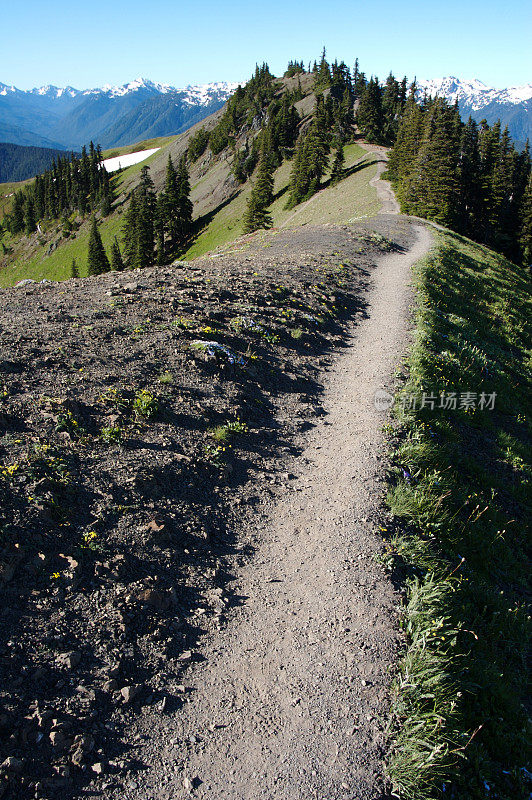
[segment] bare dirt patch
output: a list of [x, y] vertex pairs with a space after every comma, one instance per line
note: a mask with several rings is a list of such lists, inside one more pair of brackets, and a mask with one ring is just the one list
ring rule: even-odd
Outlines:
[[408, 225], [383, 219], [379, 236], [366, 228], [327, 226], [243, 238], [221, 257], [170, 267], [55, 284], [34, 284], [1, 292], [1, 497], [0, 734], [1, 792], [6, 797], [70, 797], [91, 780], [99, 790], [122, 792], [124, 777], [143, 766], [137, 721], [178, 711], [189, 695], [181, 690], [183, 671], [200, 657], [198, 644], [206, 631], [220, 629], [240, 601], [230, 573], [258, 546], [248, 534], [274, 496], [283, 491], [298, 432], [314, 426], [323, 413], [321, 375], [357, 320], [363, 317], [372, 268], [384, 250], [407, 246], [413, 237]]

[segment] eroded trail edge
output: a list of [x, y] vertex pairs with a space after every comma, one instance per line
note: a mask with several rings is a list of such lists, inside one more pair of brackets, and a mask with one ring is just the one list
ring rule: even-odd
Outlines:
[[121, 797], [172, 799], [189, 796], [236, 800], [265, 798], [346, 798], [376, 800], [382, 790], [384, 724], [388, 703], [390, 677], [398, 647], [397, 610], [398, 598], [388, 578], [374, 560], [380, 543], [375, 528], [382, 489], [383, 414], [374, 408], [374, 390], [391, 385], [392, 373], [406, 345], [410, 298], [410, 267], [429, 250], [432, 238], [424, 226], [415, 225], [416, 242], [407, 252], [384, 255], [373, 273], [366, 318], [355, 328], [346, 348], [327, 376], [323, 405], [326, 413], [306, 438], [297, 476], [268, 511], [255, 534], [256, 553], [235, 578], [234, 587], [243, 603], [230, 614], [227, 627], [207, 644], [206, 659], [188, 671], [186, 685], [192, 688], [191, 702], [175, 715], [147, 715], [142, 726], [147, 739], [142, 759], [152, 767], [121, 789]]

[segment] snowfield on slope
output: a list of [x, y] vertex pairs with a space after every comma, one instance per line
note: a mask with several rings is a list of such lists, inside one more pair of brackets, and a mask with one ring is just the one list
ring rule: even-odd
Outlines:
[[107, 159], [105, 159], [102, 163], [108, 173], [116, 171], [121, 168], [125, 168], [141, 162], [159, 150], [161, 148], [153, 148], [122, 155]]

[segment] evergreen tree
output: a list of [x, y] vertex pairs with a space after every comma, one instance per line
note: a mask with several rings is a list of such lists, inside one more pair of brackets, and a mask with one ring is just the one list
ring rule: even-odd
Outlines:
[[520, 243], [522, 255], [522, 261], [523, 265], [528, 266], [532, 273], [532, 176], [530, 174], [522, 202], [521, 217], [522, 220], [520, 232]]
[[133, 263], [135, 268], [143, 268], [153, 266], [154, 262], [154, 227], [156, 199], [152, 180], [149, 174], [149, 166], [144, 166], [141, 170], [140, 184], [137, 190], [135, 230], [135, 251]]
[[331, 174], [331, 184], [334, 185], [338, 183], [341, 179], [343, 174], [343, 168], [345, 160], [343, 143], [340, 138], [336, 151], [335, 156], [332, 167]]
[[97, 225], [96, 218], [93, 216], [91, 220], [91, 225], [88, 244], [87, 273], [90, 276], [100, 275], [109, 271], [110, 267], [109, 261], [106, 254]]
[[120, 248], [118, 241], [115, 236], [113, 242], [111, 249], [110, 269], [113, 271], [123, 271], [125, 267]]
[[382, 103], [382, 92], [377, 78], [372, 77], [366, 87], [361, 96], [356, 118], [358, 126], [366, 140], [371, 143], [381, 144], [385, 143], [384, 126], [384, 115]]
[[405, 208], [408, 212], [451, 226], [456, 218], [458, 206], [458, 183], [459, 143], [456, 139], [456, 129], [454, 115], [458, 112], [449, 108], [445, 101], [437, 98], [427, 114], [423, 138], [416, 161], [407, 179], [403, 196]]
[[71, 262], [71, 266], [70, 275], [71, 278], [75, 279], [79, 278], [79, 272], [76, 260], [74, 257]]
[[[168, 232], [170, 250], [175, 251], [179, 245], [181, 236], [181, 228], [179, 219], [180, 213], [180, 188], [178, 180], [178, 175], [173, 163], [171, 156], [169, 154], [167, 163], [165, 184], [163, 200], [159, 208], [158, 218], [162, 216], [163, 230], [164, 237], [164, 226]], [[158, 246], [158, 254], [161, 256], [160, 248]]]
[[272, 159], [271, 155], [264, 145], [260, 158], [257, 178], [248, 201], [247, 209], [244, 218], [244, 233], [249, 233], [261, 228], [269, 228], [272, 224], [272, 219], [266, 208], [273, 202], [273, 188], [274, 184], [273, 173]]
[[122, 230], [123, 258], [125, 264], [128, 269], [134, 269], [136, 264], [137, 240], [137, 214], [138, 210], [137, 197], [137, 193], [135, 189], [130, 196], [130, 201], [128, 209], [125, 215], [124, 225]]
[[25, 233], [28, 235], [36, 231], [36, 226], [34, 206], [33, 198], [31, 196], [27, 196], [26, 199], [24, 217]]
[[166, 197], [163, 191], [157, 198], [155, 221], [156, 237], [156, 263], [163, 266], [166, 262], [165, 222], [166, 216]]
[[14, 194], [13, 204], [11, 216], [11, 233], [16, 234], [22, 232], [25, 226], [25, 220], [24, 197], [23, 193], [19, 191]]

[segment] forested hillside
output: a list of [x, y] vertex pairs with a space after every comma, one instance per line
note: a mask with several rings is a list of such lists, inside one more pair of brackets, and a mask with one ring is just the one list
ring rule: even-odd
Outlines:
[[24, 181], [45, 171], [52, 163], [54, 159], [58, 159], [64, 155], [64, 151], [50, 148], [27, 146], [22, 146], [14, 144], [0, 143], [0, 183], [11, 181]]
[[[100, 227], [108, 251], [94, 270], [162, 264], [186, 253], [227, 204], [239, 196], [245, 197], [236, 234], [272, 226], [272, 206], [282, 192], [284, 208], [293, 208], [310, 199], [319, 189], [336, 186], [353, 172], [345, 167], [345, 147], [360, 137], [370, 143], [392, 147], [389, 170], [404, 212], [433, 219], [492, 247], [521, 263], [530, 261], [532, 234], [532, 197], [529, 149], [516, 151], [506, 129], [472, 121], [462, 123], [457, 108], [438, 98], [416, 101], [416, 86], [389, 75], [384, 83], [362, 71], [357, 60], [351, 70], [345, 62], [328, 63], [324, 49], [321, 59], [306, 69], [301, 61], [290, 61], [283, 78], [275, 78], [266, 63], [259, 67], [245, 86], [239, 86], [222, 110], [174, 141], [139, 170], [109, 179], [101, 164], [101, 149], [93, 146], [79, 158], [61, 157], [43, 176], [14, 194], [12, 209], [2, 220], [4, 266], [21, 263], [22, 253], [29, 253], [32, 265], [37, 243], [44, 249], [42, 260], [47, 258], [47, 230], [60, 235], [52, 245], [60, 245], [62, 277], [87, 273], [87, 255], [71, 244], [88, 228], [91, 215], [98, 221], [91, 237], [94, 245]], [[275, 191], [277, 176], [283, 171], [286, 181]], [[38, 239], [32, 239], [39, 222]], [[66, 247], [62, 235], [71, 241]], [[216, 237], [208, 241], [216, 247]]]
[[530, 174], [530, 156], [528, 144], [522, 153], [515, 149], [507, 129], [501, 130], [500, 121], [491, 127], [484, 121], [479, 125], [471, 118], [465, 123], [461, 122], [457, 104], [450, 106], [444, 98], [428, 99], [418, 103], [412, 90], [400, 122], [395, 145], [390, 156], [389, 170], [404, 212], [436, 221], [505, 254], [517, 262], [530, 263], [532, 255], [532, 186]]

